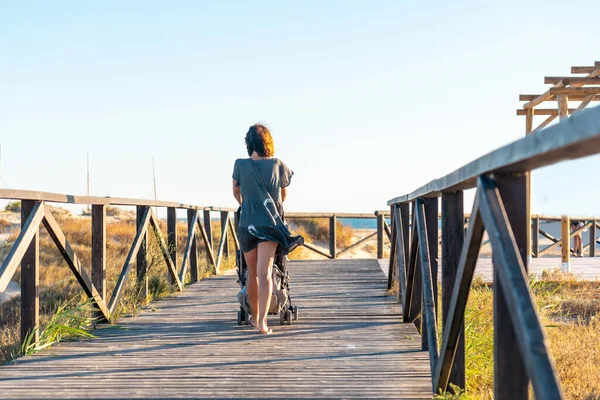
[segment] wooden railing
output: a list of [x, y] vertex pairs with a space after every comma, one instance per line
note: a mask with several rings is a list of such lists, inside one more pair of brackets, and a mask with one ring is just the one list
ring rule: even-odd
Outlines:
[[[0, 268], [0, 293], [5, 291], [19, 265], [21, 266], [21, 338], [22, 342], [33, 332], [32, 342], [37, 342], [39, 333], [39, 228], [44, 226], [86, 295], [91, 299], [101, 321], [107, 321], [117, 308], [121, 299], [133, 265], [135, 262], [137, 279], [142, 295], [147, 293], [147, 267], [148, 235], [155, 235], [170, 281], [181, 292], [184, 288], [184, 280], [189, 268], [191, 283], [199, 280], [198, 245], [198, 235], [202, 240], [207, 254], [207, 263], [214, 273], [218, 273], [224, 257], [228, 257], [229, 239], [239, 248], [233, 220], [233, 209], [184, 205], [179, 203], [133, 199], [80, 196], [19, 190], [0, 189], [0, 199], [21, 200], [21, 231]], [[112, 206], [136, 206], [136, 233], [110, 299], [106, 294], [106, 208]], [[85, 270], [47, 203], [61, 203], [91, 205], [92, 238], [91, 277]], [[187, 209], [188, 234], [183, 259], [178, 263], [176, 251], [177, 238], [176, 209]], [[211, 223], [211, 212], [220, 212], [221, 236], [215, 253]], [[167, 207], [167, 231], [166, 240], [161, 232], [153, 207]]]
[[[529, 171], [563, 161], [600, 153], [600, 107], [582, 112], [554, 126], [521, 139], [490, 153], [439, 179], [433, 181], [411, 193], [388, 201], [392, 216], [392, 246], [390, 258], [400, 290], [404, 321], [420, 324], [422, 331], [422, 348], [429, 351], [433, 391], [447, 390], [450, 382], [464, 388], [464, 313], [483, 236], [486, 230], [491, 242], [494, 271], [494, 371], [495, 399], [527, 399], [529, 381], [537, 399], [556, 399], [564, 397], [546, 344], [544, 333], [528, 283], [527, 267], [531, 233], [529, 203]], [[440, 351], [438, 351], [437, 324], [438, 234], [438, 200], [441, 196], [442, 238], [442, 316], [443, 332]], [[464, 229], [463, 189], [477, 189], [466, 235]]]
[[[377, 211], [373, 214], [363, 213], [313, 213], [291, 212], [285, 214], [286, 220], [290, 221], [307, 218], [314, 219], [329, 219], [329, 252], [326, 252], [313, 244], [305, 241], [304, 246], [308, 249], [327, 258], [334, 259], [376, 237], [377, 239], [377, 249], [376, 258], [383, 258], [384, 254], [384, 232], [391, 241], [391, 230], [386, 220], [390, 214], [386, 211]], [[377, 225], [375, 232], [371, 233], [365, 237], [346, 247], [338, 251], [337, 244], [337, 230], [336, 228], [338, 219], [376, 219]]]

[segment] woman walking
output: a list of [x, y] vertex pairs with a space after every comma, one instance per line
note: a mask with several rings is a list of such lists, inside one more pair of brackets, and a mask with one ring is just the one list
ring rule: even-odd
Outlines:
[[235, 160], [233, 175], [233, 195], [241, 206], [241, 212], [238, 229], [238, 239], [248, 267], [248, 279], [247, 286], [251, 312], [248, 323], [262, 333], [268, 334], [272, 332], [267, 323], [267, 314], [270, 307], [272, 288], [272, 268], [276, 250], [286, 254], [303, 241], [301, 236], [292, 236], [283, 221], [283, 202], [287, 197], [287, 191], [293, 172], [280, 160], [274, 157], [274, 146], [272, 137], [268, 128], [260, 124], [255, 124], [249, 128], [245, 138], [245, 142], [249, 158]]

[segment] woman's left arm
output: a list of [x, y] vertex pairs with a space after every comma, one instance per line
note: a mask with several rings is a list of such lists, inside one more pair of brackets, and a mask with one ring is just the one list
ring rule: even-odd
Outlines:
[[287, 187], [283, 187], [282, 189], [281, 187], [281, 197], [283, 203], [286, 200], [288, 192]]
[[235, 179], [233, 179], [233, 195], [239, 204], [240, 206], [242, 203], [242, 198], [241, 194], [240, 187]]

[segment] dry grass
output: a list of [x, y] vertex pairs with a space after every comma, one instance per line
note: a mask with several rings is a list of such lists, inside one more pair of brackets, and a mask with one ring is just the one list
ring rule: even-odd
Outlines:
[[[47, 323], [60, 305], [81, 294], [82, 290], [45, 229], [40, 228], [40, 320], [42, 327]], [[152, 301], [173, 293], [175, 288], [168, 283], [168, 273], [155, 236], [150, 233], [148, 241], [148, 296], [144, 297], [141, 290], [144, 286], [138, 284], [135, 278], [135, 265], [133, 266], [120, 304], [112, 317], [113, 324], [120, 316], [135, 314]], [[107, 225], [107, 268], [106, 272], [107, 292], [109, 297], [115, 286], [135, 235], [135, 214], [116, 208], [111, 211], [111, 216]], [[74, 216], [64, 209], [53, 208], [53, 213], [87, 273], [91, 275], [91, 218], [84, 216]], [[19, 354], [20, 320], [20, 298], [18, 297], [0, 305], [0, 364]], [[177, 221], [178, 238], [177, 249], [179, 268], [182, 260], [187, 238], [187, 222]], [[208, 264], [204, 247], [200, 244], [198, 251], [199, 257], [200, 278], [211, 275], [212, 269]], [[18, 228], [12, 231], [6, 241], [0, 248], [0, 261], [4, 260], [19, 232]], [[213, 241], [217, 244], [220, 239], [220, 222], [212, 221]], [[225, 270], [235, 266], [235, 256], [228, 260], [224, 260], [221, 269]], [[160, 221], [159, 225], [164, 238], [166, 236], [166, 222]], [[12, 279], [20, 284], [20, 270], [18, 269]], [[189, 267], [184, 282], [190, 283]], [[0, 233], [7, 231], [0, 228]]]
[[[600, 373], [598, 369], [600, 362], [600, 322], [597, 317], [600, 313], [600, 282], [579, 281], [571, 276], [552, 271], [538, 280], [532, 280], [531, 287], [540, 310], [550, 349], [556, 364], [558, 374], [567, 398], [581, 400], [600, 399]], [[471, 290], [465, 315], [466, 333], [466, 356], [467, 398], [476, 399], [486, 399], [493, 398], [493, 321], [493, 292], [490, 286], [480, 281], [475, 281]]]

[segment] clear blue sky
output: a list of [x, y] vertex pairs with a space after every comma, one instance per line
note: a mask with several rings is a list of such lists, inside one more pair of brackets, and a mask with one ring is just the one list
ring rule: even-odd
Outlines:
[[[348, 1], [262, 2], [230, 1], [37, 2], [0, 0], [0, 142], [3, 148], [3, 187], [83, 194], [86, 187], [86, 152], [91, 152], [92, 194], [149, 198], [153, 197], [151, 158], [155, 156], [159, 198], [197, 204], [232, 206], [231, 175], [234, 159], [246, 156], [242, 138], [251, 123], [265, 122], [272, 128], [278, 156], [295, 171], [287, 209], [297, 211], [370, 211], [384, 208], [388, 199], [410, 191], [495, 148], [524, 135], [524, 118], [515, 116], [519, 94], [544, 92], [543, 76], [569, 74], [571, 65], [588, 65], [599, 59], [597, 32], [598, 1], [513, 1], [491, 2]], [[599, 157], [535, 173], [533, 211], [548, 213], [600, 213], [597, 201], [600, 189], [586, 185], [599, 179], [588, 172], [600, 164]]]

